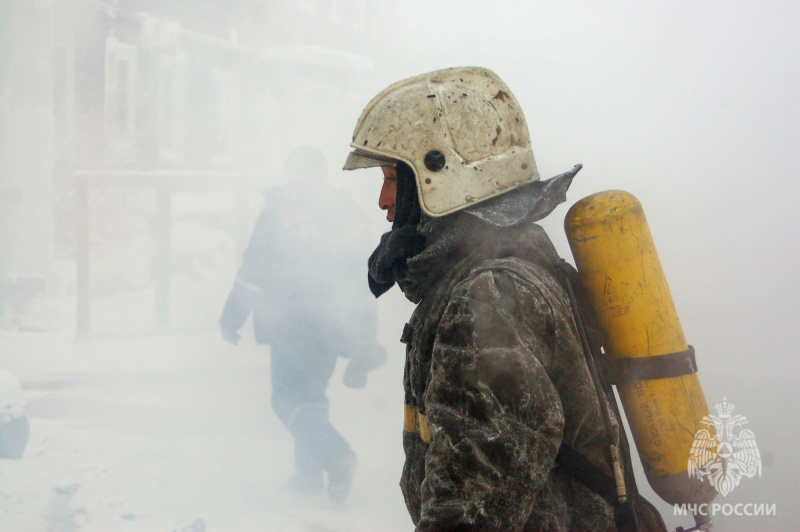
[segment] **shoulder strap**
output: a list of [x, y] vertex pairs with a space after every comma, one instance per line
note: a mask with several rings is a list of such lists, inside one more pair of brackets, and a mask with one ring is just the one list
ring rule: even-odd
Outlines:
[[[614, 480], [584, 456], [569, 445], [562, 443], [558, 451], [556, 462], [568, 472], [571, 476], [602, 497], [614, 508], [615, 525], [618, 532], [667, 532], [663, 519], [658, 511], [652, 504], [639, 494], [637, 489], [629, 484], [630, 490], [628, 500], [623, 503], [618, 502], [616, 494], [616, 485]], [[626, 466], [630, 468], [630, 460], [628, 456]]]
[[[577, 480], [603, 497], [613, 505], [615, 522], [618, 532], [640, 532], [649, 528], [642, 520], [639, 507], [643, 498], [639, 495], [632, 470], [632, 463], [624, 428], [621, 424], [618, 432], [613, 431], [610, 421], [609, 407], [614, 410], [618, 420], [623, 421], [609, 384], [601, 382], [595, 363], [597, 349], [591, 343], [589, 333], [590, 328], [586, 323], [585, 316], [591, 316], [585, 300], [579, 300], [574, 287], [581, 292], [583, 287], [575, 269], [563, 260], [555, 269], [561, 274], [572, 308], [573, 315], [589, 370], [602, 408], [608, 399], [608, 405], [602, 409], [611, 451], [611, 467], [616, 477], [611, 478], [575, 450], [562, 443], [557, 456], [557, 461]], [[659, 522], [656, 528], [666, 530], [658, 513], [651, 505], [646, 504], [647, 511], [654, 510]], [[619, 467], [620, 457], [625, 465], [624, 470]]]
[[570, 446], [562, 442], [558, 450], [556, 461], [563, 468], [574, 478], [591, 490], [604, 498], [610, 505], [617, 505], [616, 486], [614, 480], [580, 453]]

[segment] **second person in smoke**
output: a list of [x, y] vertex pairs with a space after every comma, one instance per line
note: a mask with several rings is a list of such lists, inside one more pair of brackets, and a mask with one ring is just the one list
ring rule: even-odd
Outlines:
[[345, 385], [355, 388], [365, 387], [368, 372], [384, 364], [386, 352], [377, 342], [377, 309], [375, 301], [363, 286], [364, 269], [357, 253], [369, 236], [359, 208], [344, 191], [332, 187], [325, 178], [325, 160], [321, 151], [311, 146], [303, 146], [291, 153], [286, 164], [289, 184], [265, 192], [265, 205], [257, 222], [220, 320], [223, 336], [234, 344], [240, 339], [238, 331], [251, 313], [257, 343], [271, 345], [272, 407], [294, 438], [296, 474], [288, 484], [296, 492], [312, 495], [323, 493], [326, 473], [328, 497], [335, 502], [342, 502], [348, 497], [357, 460], [351, 446], [330, 421], [327, 387], [339, 357], [349, 359], [344, 374]]

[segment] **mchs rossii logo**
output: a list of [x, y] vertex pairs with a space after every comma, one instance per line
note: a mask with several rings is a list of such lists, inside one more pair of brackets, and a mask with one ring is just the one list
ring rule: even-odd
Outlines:
[[688, 475], [701, 481], [706, 480], [723, 496], [727, 496], [739, 485], [743, 477], [761, 476], [762, 464], [754, 433], [750, 430], [741, 428], [748, 422], [744, 415], [732, 415], [735, 406], [724, 397], [722, 403], [714, 405], [718, 415], [706, 415], [702, 421], [709, 429], [699, 429], [694, 437], [688, 461]]

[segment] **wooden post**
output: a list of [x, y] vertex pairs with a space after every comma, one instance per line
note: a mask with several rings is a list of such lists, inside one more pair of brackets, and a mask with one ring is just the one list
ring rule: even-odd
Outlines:
[[244, 181], [240, 181], [236, 187], [235, 206], [235, 215], [236, 219], [235, 224], [235, 246], [236, 260], [240, 260], [248, 242], [249, 232], [253, 229], [250, 227], [249, 208], [249, 191]]
[[165, 329], [169, 326], [170, 303], [171, 247], [172, 205], [172, 192], [168, 184], [160, 184], [157, 191], [157, 207], [155, 228], [156, 252], [154, 270], [155, 308], [155, 329]]
[[76, 234], [76, 277], [77, 283], [76, 306], [77, 337], [89, 334], [90, 326], [89, 301], [90, 296], [89, 287], [89, 200], [89, 190], [86, 176], [75, 176], [75, 212]]

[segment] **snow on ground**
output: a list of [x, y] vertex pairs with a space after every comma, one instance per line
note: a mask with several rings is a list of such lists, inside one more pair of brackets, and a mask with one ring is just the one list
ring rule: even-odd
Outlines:
[[[371, 376], [366, 390], [347, 389], [341, 382], [342, 362], [329, 385], [332, 419], [360, 456], [352, 496], [342, 507], [335, 507], [323, 497], [303, 498], [285, 490], [285, 483], [294, 471], [290, 436], [270, 409], [269, 347], [255, 345], [248, 329], [238, 347], [226, 344], [212, 327], [202, 331], [100, 335], [77, 341], [68, 324], [53, 330], [31, 332], [0, 330], [0, 364], [21, 381], [31, 416], [31, 437], [23, 459], [0, 461], [0, 531], [47, 531], [306, 531], [413, 530], [398, 485], [402, 464], [402, 352], [399, 342], [389, 346], [391, 360]], [[74, 301], [66, 298], [49, 304], [67, 306]], [[142, 306], [141, 293], [129, 301]], [[93, 309], [95, 322], [109, 317], [100, 315]]]

